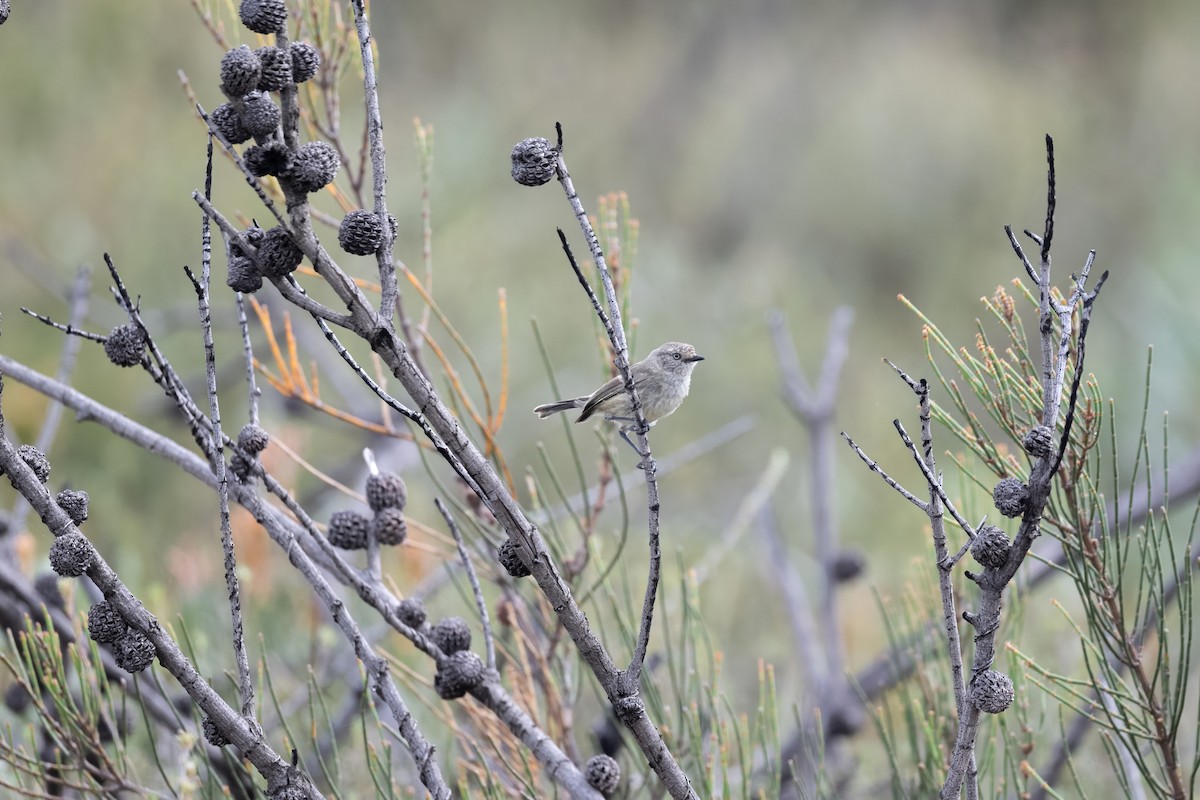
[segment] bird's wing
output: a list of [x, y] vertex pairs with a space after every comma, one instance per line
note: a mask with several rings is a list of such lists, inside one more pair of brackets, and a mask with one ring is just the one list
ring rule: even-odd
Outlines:
[[599, 405], [624, 391], [624, 383], [621, 376], [616, 376], [607, 382], [593, 393], [584, 406], [576, 422], [586, 421], [597, 409]]

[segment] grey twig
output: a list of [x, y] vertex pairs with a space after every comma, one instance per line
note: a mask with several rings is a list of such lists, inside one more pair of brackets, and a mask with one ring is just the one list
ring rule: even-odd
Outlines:
[[[952, 569], [964, 556], [969, 549], [974, 540], [976, 533], [972, 533], [970, 529], [967, 529], [968, 537], [959, 550], [954, 556], [948, 558], [947, 561], [938, 565], [943, 570], [948, 571]], [[973, 529], [977, 532], [986, 522], [987, 516], [985, 515], [978, 525]]]
[[[894, 419], [893, 423], [903, 442], [909, 450], [931, 489], [937, 493], [939, 501], [943, 504], [954, 520], [967, 535], [969, 544], [977, 536], [976, 529], [972, 527], [958, 511], [946, 494], [940, 476], [935, 476], [932, 472], [932, 467], [921, 454], [899, 419]], [[915, 390], [919, 394], [928, 388]]]
[[480, 583], [470, 556], [468, 552], [460, 529], [452, 514], [440, 498], [435, 498], [435, 505], [443, 517], [455, 540], [458, 551], [474, 594], [484, 633], [487, 661], [489, 669], [496, 670], [495, 651], [493, 633], [487, 608]]
[[301, 309], [326, 322], [343, 327], [349, 327], [349, 317], [338, 313], [311, 298], [298, 283], [293, 276], [289, 275], [282, 278], [271, 278], [272, 282], [283, 297]]
[[[598, 298], [591, 298], [613, 346], [614, 365], [624, 381], [626, 391], [630, 396], [634, 417], [636, 421], [639, 450], [645, 454], [648, 488], [652, 496], [651, 505], [657, 504], [657, 490], [653, 480], [653, 460], [649, 453], [647, 434], [648, 427], [630, 370], [628, 347], [620, 311], [620, 305], [602, 249], [572, 182], [562, 155], [562, 124], [556, 124], [558, 135], [558, 152], [557, 171], [558, 177], [583, 233], [602, 283], [607, 303], [607, 315], [600, 313]], [[589, 295], [594, 295], [571, 254], [564, 234], [559, 230], [560, 239], [576, 274]], [[657, 511], [652, 511], [651, 534], [656, 534]]]
[[[372, 38], [363, 0], [352, 0], [364, 76], [364, 93], [367, 122], [366, 130], [368, 139], [373, 180], [374, 210], [383, 227], [384, 233], [382, 243], [376, 254], [380, 277], [381, 295], [378, 314], [385, 324], [391, 324], [394, 316], [398, 316], [405, 339], [411, 345], [414, 341], [412, 330], [403, 306], [403, 299], [398, 289], [398, 281], [393, 255], [393, 248], [396, 232], [386, 207], [386, 153], [383, 140], [383, 123], [379, 108], [376, 73], [372, 48]], [[419, 357], [413, 353], [414, 361]]]
[[1011, 245], [1014, 251], [1021, 261], [1024, 268], [1028, 276], [1034, 281], [1035, 285], [1040, 282], [1039, 276], [1030, 262], [1014, 233], [1011, 225], [1005, 225], [1004, 229]]
[[[590, 300], [595, 311], [611, 342], [617, 337], [613, 322], [604, 309], [598, 297], [592, 288], [591, 284], [583, 273], [571, 250], [565, 234], [561, 228], [556, 229], [565, 254], [581, 286]], [[632, 378], [629, 383], [632, 385]]]
[[[211, 442], [201, 435], [200, 429], [208, 425], [208, 420], [194, 406], [182, 381], [173, 372], [155, 343], [143, 321], [140, 312], [125, 287], [116, 268], [108, 254], [103, 255], [114, 282], [112, 291], [118, 303], [130, 319], [145, 336], [147, 349], [150, 353], [150, 358], [143, 357], [142, 366], [169, 396], [183, 398], [187, 420], [203, 450], [211, 457]], [[107, 338], [75, 329], [75, 334], [99, 342], [105, 342]], [[62, 326], [40, 315], [34, 315], [45, 320], [51, 325], [65, 332], [69, 326]]]
[[879, 475], [887, 484], [908, 501], [924, 512], [928, 512], [928, 504], [915, 496], [896, 481], [881, 468], [878, 463], [869, 457], [861, 448], [844, 430], [841, 435], [851, 448], [871, 471]]
[[488, 679], [470, 692], [472, 696], [503, 720], [513, 734], [526, 746], [555, 782], [564, 788], [574, 800], [603, 800], [603, 796], [587, 782], [586, 775], [578, 767], [514, 700], [496, 680]]
[[67, 335], [96, 342], [101, 344], [108, 338], [104, 335], [91, 333], [77, 327], [78, 323], [63, 324], [55, 321], [48, 316], [34, 311], [24, 306], [19, 309], [27, 315]]
[[[236, 661], [241, 712], [249, 724], [257, 725], [254, 719], [254, 688], [245, 641], [240, 589], [230, 520], [228, 483], [223, 453], [221, 421], [209, 289], [210, 285], [212, 253], [210, 218], [205, 214], [201, 214], [202, 267], [200, 279], [196, 279], [190, 269], [185, 268], [196, 292], [205, 355], [206, 387], [209, 403], [213, 445], [217, 457], [213, 460], [214, 474], [217, 480], [217, 490], [225, 579], [232, 625], [232, 644]], [[205, 185], [205, 198], [211, 198], [213, 149], [211, 136], [207, 145]]]
[[[587, 784], [585, 776], [553, 742], [515, 703], [494, 677], [490, 676], [470, 693], [500, 718], [518, 738], [527, 745], [553, 778], [575, 798], [599, 800], [598, 794]], [[317, 535], [315, 524], [275, 479], [255, 464], [256, 474], [263, 478], [264, 486], [283, 502], [285, 507], [321, 549], [341, 565], [335, 572], [355, 590], [360, 598], [378, 611], [385, 621], [433, 659], [438, 660], [444, 655], [428, 637], [401, 621], [398, 614], [399, 600], [377, 579], [364, 577], [348, 567], [324, 537]], [[271, 521], [277, 526], [281, 523], [278, 518]]]
[[[281, 118], [281, 127], [285, 144], [290, 151], [295, 152], [299, 146], [299, 120], [300, 116], [296, 84], [288, 81], [280, 92]], [[276, 32], [275, 36], [276, 40], [275, 46], [285, 53], [290, 49], [290, 43], [285, 26]], [[289, 197], [289, 211], [292, 205]]]
[[[1077, 340], [1076, 368], [1068, 402], [1064, 429], [1050, 475], [1057, 473], [1069, 441], [1076, 410], [1078, 393], [1083, 376], [1082, 366], [1086, 351], [1086, 340], [1093, 304], [1109, 275], [1107, 269], [1090, 292], [1083, 291], [1083, 285], [1095, 257], [1095, 251], [1092, 250], [1079, 279], [1071, 299], [1071, 304], [1065, 311], [1068, 320], [1073, 312], [1073, 304], [1082, 302], [1080, 318], [1080, 328]], [[1068, 353], [1066, 346], [1060, 348], [1060, 357], [1065, 364]]]
[[254, 364], [253, 347], [250, 335], [248, 320], [245, 309], [245, 300], [241, 293], [238, 293], [236, 299], [237, 314], [242, 338], [243, 352], [246, 374], [248, 401], [248, 420], [250, 424], [258, 425], [259, 421], [259, 400], [261, 392], [257, 385]]
[[[915, 384], [910, 377], [898, 370], [901, 376], [917, 395], [922, 436], [922, 446], [919, 460], [931, 494], [926, 513], [930, 519], [936, 564], [941, 565], [947, 561], [948, 555], [942, 501], [941, 481], [933, 476], [938, 476], [932, 448], [932, 429], [929, 394], [927, 381], [922, 379]], [[967, 688], [964, 683], [962, 655], [952, 578], [949, 569], [938, 569], [939, 592], [943, 608], [943, 623], [949, 657], [957, 713], [960, 720], [970, 705]], [[967, 788], [967, 800], [974, 800], [978, 793], [974, 752], [972, 751], [965, 767], [971, 772]], [[895, 423], [904, 436], [907, 445], [915, 452], [915, 448], [896, 419]], [[953, 797], [958, 797], [960, 792], [956, 789]], [[970, 533], [970, 525], [963, 527]]]

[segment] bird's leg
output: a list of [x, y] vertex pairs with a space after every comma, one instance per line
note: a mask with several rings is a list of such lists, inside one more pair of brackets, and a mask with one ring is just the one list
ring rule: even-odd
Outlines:
[[[629, 436], [629, 432], [636, 432], [642, 434], [648, 432], [649, 426], [639, 428], [636, 418], [613, 416], [606, 416], [606, 420], [616, 423], [620, 422], [627, 423], [618, 427], [618, 431], [622, 439], [644, 460], [649, 457], [649, 453], [641, 451], [639, 448]], [[642, 463], [637, 466], [642, 469]]]
[[631, 439], [628, 434], [634, 429], [630, 426], [623, 426], [617, 429], [622, 439], [643, 459], [647, 458], [649, 454], [641, 451], [635, 443]]

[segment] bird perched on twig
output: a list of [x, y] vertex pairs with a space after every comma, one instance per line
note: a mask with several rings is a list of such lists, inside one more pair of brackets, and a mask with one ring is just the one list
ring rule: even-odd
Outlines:
[[[704, 360], [689, 343], [668, 342], [651, 351], [646, 358], [632, 365], [630, 370], [646, 422], [651, 425], [674, 412], [688, 395], [692, 372], [698, 362]], [[563, 411], [581, 408], [581, 413], [575, 421], [582, 422], [597, 415], [611, 422], [623, 423], [619, 429], [622, 438], [637, 450], [627, 433], [636, 425], [630, 394], [625, 391], [623, 378], [619, 374], [588, 395], [540, 405], [532, 410], [541, 419]]]

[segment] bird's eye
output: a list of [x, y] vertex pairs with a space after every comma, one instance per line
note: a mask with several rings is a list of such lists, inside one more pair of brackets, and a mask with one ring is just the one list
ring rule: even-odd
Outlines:
[[675, 360], [680, 360], [681, 356], [681, 354], [677, 352], [676, 352], [672, 354], [672, 355]]

